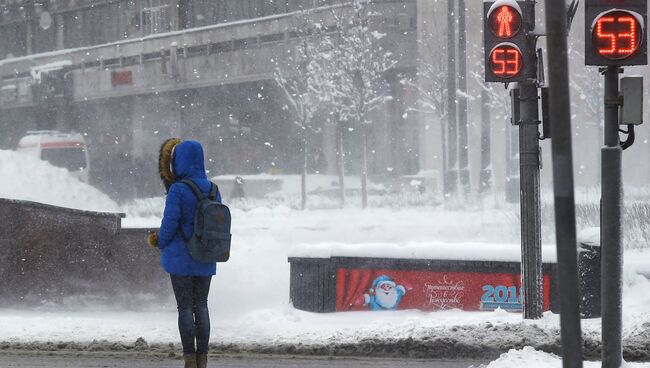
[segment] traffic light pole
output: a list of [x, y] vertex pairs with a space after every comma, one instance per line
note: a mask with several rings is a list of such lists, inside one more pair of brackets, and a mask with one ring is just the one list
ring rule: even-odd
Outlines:
[[524, 8], [528, 14], [523, 14], [523, 19], [532, 23], [524, 25], [529, 33], [527, 40], [528, 45], [523, 55], [523, 71], [525, 80], [520, 83], [520, 113], [521, 119], [519, 123], [520, 175], [521, 240], [522, 256], [523, 313], [525, 319], [538, 319], [542, 317], [543, 308], [542, 299], [542, 266], [541, 241], [540, 188], [540, 171], [538, 126], [540, 122], [538, 114], [538, 103], [536, 36], [532, 35], [535, 19], [534, 5]]
[[519, 83], [516, 90], [511, 90], [513, 101], [513, 122], [519, 126], [520, 196], [521, 240], [521, 262], [523, 317], [527, 319], [538, 319], [542, 317], [543, 307], [542, 284], [541, 225], [540, 203], [539, 106], [536, 39], [539, 35], [535, 34], [535, 0], [527, 0], [513, 4], [514, 1], [495, 2], [483, 1], [484, 13], [484, 40], [486, 72], [486, 82]]
[[601, 175], [601, 244], [602, 250], [601, 261], [602, 283], [601, 281], [602, 301], [602, 354], [603, 368], [619, 368], [622, 363], [622, 274], [621, 219], [622, 197], [622, 150], [619, 137], [619, 79], [618, 75], [621, 70], [619, 66], [610, 66], [605, 69], [604, 75], [605, 83], [605, 98], [604, 145], [601, 151], [602, 162]]

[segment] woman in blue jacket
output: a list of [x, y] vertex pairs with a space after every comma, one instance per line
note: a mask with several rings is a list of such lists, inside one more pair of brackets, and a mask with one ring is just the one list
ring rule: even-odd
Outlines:
[[[170, 274], [178, 309], [178, 322], [186, 368], [206, 368], [210, 328], [210, 321], [207, 302], [211, 279], [216, 272], [216, 263], [199, 263], [190, 256], [180, 231], [188, 238], [192, 236], [197, 199], [191, 188], [179, 180], [192, 180], [206, 196], [213, 185], [207, 178], [204, 166], [204, 153], [199, 141], [182, 141], [174, 138], [166, 141], [161, 148], [159, 162], [160, 174], [167, 191], [164, 212], [159, 234], [150, 234], [149, 243], [160, 248], [160, 259], [163, 269]], [[221, 202], [221, 197], [218, 191], [216, 201]]]

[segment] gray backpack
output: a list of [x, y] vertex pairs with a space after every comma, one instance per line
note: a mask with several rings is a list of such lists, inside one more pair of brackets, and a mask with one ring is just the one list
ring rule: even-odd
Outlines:
[[195, 215], [193, 235], [189, 239], [185, 235], [179, 223], [179, 230], [191, 256], [195, 261], [204, 263], [225, 262], [229, 259], [230, 254], [231, 236], [230, 230], [231, 224], [231, 215], [228, 207], [216, 201], [216, 195], [219, 188], [213, 182], [210, 192], [208, 196], [202, 193], [198, 186], [190, 180], [183, 180], [179, 182], [186, 184], [191, 188], [198, 200]]

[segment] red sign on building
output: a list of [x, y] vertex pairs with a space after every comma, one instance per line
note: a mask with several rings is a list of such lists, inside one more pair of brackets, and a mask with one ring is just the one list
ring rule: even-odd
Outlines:
[[132, 85], [133, 81], [132, 73], [129, 69], [125, 71], [112, 71], [111, 74], [111, 83], [113, 87], [119, 86], [122, 85]]

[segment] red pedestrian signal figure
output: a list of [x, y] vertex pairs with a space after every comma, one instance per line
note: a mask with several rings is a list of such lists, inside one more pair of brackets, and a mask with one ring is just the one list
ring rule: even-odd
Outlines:
[[507, 5], [504, 5], [497, 8], [490, 13], [488, 22], [491, 32], [497, 37], [501, 39], [510, 39], [518, 33], [521, 25], [521, 14], [511, 6]]
[[498, 36], [503, 38], [507, 37], [508, 38], [512, 37], [512, 33], [511, 24], [514, 18], [512, 14], [507, 6], [502, 6], [498, 12], [497, 17], [497, 21], [499, 24]]

